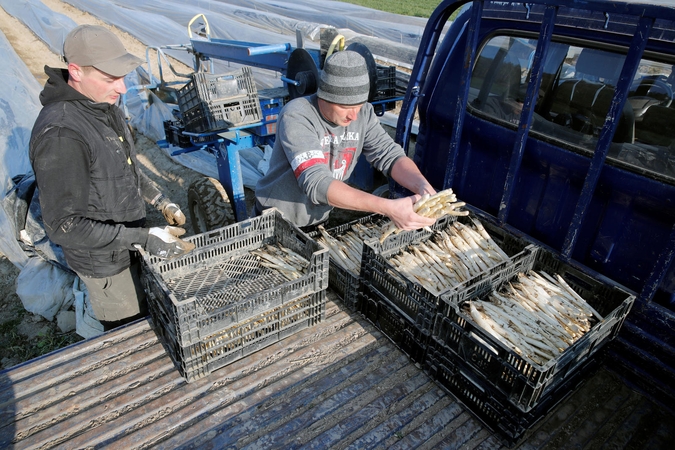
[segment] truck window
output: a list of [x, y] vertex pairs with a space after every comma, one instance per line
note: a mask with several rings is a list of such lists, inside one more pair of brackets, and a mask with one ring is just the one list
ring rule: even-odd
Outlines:
[[[598, 137], [605, 120], [625, 58], [623, 54], [595, 48], [552, 42], [544, 67], [543, 77], [536, 103], [530, 135], [535, 139], [564, 141], [573, 149], [590, 156], [596, 146]], [[675, 180], [675, 101], [673, 103], [674, 65], [643, 58], [632, 85], [616, 131], [607, 161], [631, 170], [652, 173]], [[536, 39], [502, 35], [491, 38], [481, 49], [472, 72], [469, 97], [469, 112], [515, 129], [519, 122], [532, 60], [537, 43]]]

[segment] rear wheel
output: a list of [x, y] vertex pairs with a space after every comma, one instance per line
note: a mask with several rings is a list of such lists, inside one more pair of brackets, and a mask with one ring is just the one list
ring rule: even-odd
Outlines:
[[387, 183], [375, 189], [372, 193], [373, 195], [387, 199], [390, 198], [389, 185], [388, 183]]
[[188, 203], [192, 226], [195, 234], [198, 234], [213, 230], [231, 224], [235, 222], [233, 211], [226, 192], [219, 181], [211, 177], [207, 177], [194, 182], [189, 188], [188, 193]]

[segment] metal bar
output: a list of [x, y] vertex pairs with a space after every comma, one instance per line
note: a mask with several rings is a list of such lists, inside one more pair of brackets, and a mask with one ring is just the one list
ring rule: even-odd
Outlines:
[[250, 56], [265, 55], [263, 54], [281, 53], [288, 54], [292, 48], [290, 43], [284, 43], [286, 44], [266, 45], [256, 46], [248, 48], [248, 53]]
[[469, 0], [444, 0], [434, 11], [427, 22], [421, 41], [428, 44], [423, 48], [419, 49], [416, 58], [399, 115], [395, 139], [407, 152], [414, 115], [418, 100], [434, 55], [436, 47], [443, 32], [444, 27], [451, 14]]
[[543, 73], [543, 68], [551, 41], [558, 8], [554, 5], [546, 8], [530, 74], [530, 81], [527, 89], [525, 101], [522, 108], [519, 126], [509, 168], [504, 185], [504, 190], [498, 213], [498, 220], [501, 225], [506, 222], [510, 208], [515, 184], [521, 164], [531, 125], [534, 110], [535, 98], [539, 90]]
[[195, 54], [206, 56], [213, 59], [219, 59], [281, 72], [285, 73], [290, 52], [280, 53], [268, 53], [260, 54], [250, 53], [250, 51], [261, 44], [213, 39], [209, 41], [197, 40], [191, 41]]
[[626, 100], [626, 96], [639, 65], [655, 19], [651, 17], [641, 17], [627, 55], [603, 126], [601, 130], [593, 157], [571, 222], [561, 251], [562, 257], [569, 260], [576, 244], [584, 217], [589, 209], [599, 179], [614, 135]]
[[446, 167], [443, 189], [446, 189], [452, 186], [456, 167], [456, 163], [465, 115], [469, 92], [471, 72], [475, 61], [479, 32], [484, 2], [477, 0], [473, 2], [467, 37], [467, 41], [465, 49], [465, 60], [458, 91], [459, 92], [455, 111], [455, 120]]

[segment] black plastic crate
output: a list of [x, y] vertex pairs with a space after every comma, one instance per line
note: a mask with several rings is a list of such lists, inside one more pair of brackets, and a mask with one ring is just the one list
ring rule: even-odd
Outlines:
[[[351, 310], [355, 312], [361, 312], [361, 297], [359, 296], [360, 284], [360, 268], [358, 273], [354, 273], [347, 268], [334, 258], [330, 258], [329, 267], [329, 285], [336, 293], [343, 303]], [[347, 233], [352, 230], [355, 225], [360, 224], [367, 226], [374, 226], [381, 227], [386, 224], [390, 223], [390, 219], [382, 215], [372, 214], [344, 224], [326, 230], [329, 235], [338, 240]], [[320, 235], [317, 230], [310, 235], [318, 239]], [[363, 246], [360, 253], [363, 254]]]
[[456, 292], [440, 295], [444, 306], [439, 308], [430, 341], [437, 344], [437, 351], [446, 351], [448, 359], [462, 361], [497, 390], [505, 395], [513, 405], [525, 412], [531, 410], [561, 381], [572, 374], [603, 346], [617, 335], [635, 299], [634, 295], [610, 280], [594, 277], [562, 261], [551, 252], [538, 247], [528, 265], [518, 272], [533, 270], [559, 275], [604, 318], [600, 321], [561, 354], [544, 364], [540, 365], [517, 353], [477, 325], [470, 316], [461, 309], [462, 304], [469, 299], [486, 297], [493, 289], [498, 290], [502, 284], [511, 280], [515, 274], [504, 273], [489, 279], [494, 283], [489, 290], [483, 289], [468, 296]]
[[[260, 216], [209, 232], [184, 239], [196, 245], [196, 249], [186, 255], [170, 259], [160, 259], [143, 252], [143, 270], [142, 279], [148, 295], [148, 302], [157, 304], [155, 310], [161, 310], [167, 318], [164, 322], [169, 336], [181, 346], [199, 343], [217, 332], [293, 300], [324, 290], [328, 287], [328, 251], [284, 218], [277, 209], [269, 209]], [[302, 256], [310, 263], [305, 273], [295, 280], [288, 280], [279, 271], [263, 266], [251, 252], [267, 244], [280, 244]]]
[[377, 65], [377, 76], [376, 87], [377, 91], [373, 99], [376, 100], [386, 99], [396, 97], [396, 66], [385, 66]]
[[182, 122], [178, 121], [165, 121], [163, 122], [165, 134], [165, 139], [169, 144], [183, 148], [187, 148], [192, 146], [192, 144], [189, 137], [183, 134], [184, 128]]
[[257, 90], [250, 67], [245, 67], [236, 71], [224, 74], [214, 74], [199, 72], [192, 75], [192, 79], [178, 91], [178, 102], [184, 125], [187, 131], [198, 133], [226, 129], [232, 127], [261, 121], [262, 114]]
[[207, 375], [218, 369], [260, 350], [291, 335], [321, 322], [325, 317], [326, 291], [324, 290], [298, 299], [286, 301], [279, 306], [272, 308], [246, 320], [232, 325], [207, 337], [203, 340], [194, 344], [183, 346], [178, 343], [170, 332], [171, 320], [155, 302], [150, 304], [150, 308], [157, 332], [174, 363], [187, 382], [191, 382]]
[[[365, 241], [362, 261], [361, 278], [368, 281], [371, 286], [405, 314], [412, 323], [425, 322], [425, 317], [435, 316], [438, 306], [442, 303], [440, 299], [441, 293], [432, 292], [416, 281], [408, 278], [391, 264], [388, 259], [405, 250], [408, 245], [415, 245], [430, 239], [434, 233], [424, 230], [402, 233], [397, 237], [393, 235], [382, 243], [375, 240]], [[528, 261], [532, 260], [535, 247], [523, 239], [517, 238], [500, 228], [488, 223], [482, 223], [494, 242], [511, 258], [461, 284], [465, 290], [476, 285], [479, 292], [490, 287], [483, 281], [497, 273], [516, 271]], [[470, 220], [468, 216], [446, 216], [435, 223], [431, 230], [445, 230], [456, 220], [469, 225]], [[447, 290], [455, 290], [454, 286]]]
[[578, 370], [563, 379], [530, 411], [524, 412], [512, 404], [503, 393], [474, 373], [471, 368], [463, 362], [450, 356], [437, 342], [430, 339], [426, 354], [424, 369], [436, 383], [459, 400], [480, 420], [491, 430], [499, 435], [503, 444], [508, 447], [515, 447], [522, 439], [527, 431], [553, 411], [556, 406], [575, 391], [601, 364], [603, 358], [596, 358], [584, 361]]
[[[423, 364], [430, 335], [428, 323], [414, 323], [394, 305], [385, 298], [368, 284], [364, 283], [363, 288], [359, 295], [361, 299], [361, 310], [365, 317], [371, 322], [400, 349], [409, 356], [411, 360], [417, 363]], [[419, 320], [423, 320], [420, 315]]]

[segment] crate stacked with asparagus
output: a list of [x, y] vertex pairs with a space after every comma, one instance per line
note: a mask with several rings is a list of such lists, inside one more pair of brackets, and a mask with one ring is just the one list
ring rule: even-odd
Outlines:
[[570, 287], [560, 275], [554, 274], [555, 278], [545, 272], [530, 271], [529, 273], [521, 273], [512, 281], [507, 283], [498, 291], [492, 291], [484, 300], [478, 299], [465, 302], [462, 307], [480, 327], [502, 343], [520, 355], [542, 366], [562, 353], [590, 330], [593, 324], [603, 319], [593, 308]]
[[562, 261], [547, 249], [537, 247], [532, 258], [516, 272], [506, 277], [490, 278], [491, 288], [473, 292], [470, 296], [448, 291], [442, 295], [430, 342], [431, 349], [426, 366], [438, 371], [439, 359], [459, 361], [472, 369], [478, 376], [478, 382], [500, 391], [505, 398], [524, 412], [530, 411], [610, 340], [617, 334], [636, 297], [623, 288], [609, 281], [602, 283], [580, 269]]
[[374, 214], [359, 219], [328, 230], [322, 226], [318, 226], [318, 231], [315, 235], [315, 239], [329, 250], [330, 259], [329, 268], [329, 282], [344, 304], [355, 312], [360, 312], [360, 300], [359, 295], [361, 260], [363, 249], [363, 241], [368, 239], [379, 238], [384, 230], [388, 225], [389, 221], [386, 217]]
[[160, 259], [143, 253], [143, 283], [148, 296], [149, 308], [158, 331], [178, 369], [187, 381], [192, 381], [208, 374], [212, 371], [275, 342], [291, 334], [321, 321], [325, 312], [326, 290], [328, 286], [328, 251], [289, 222], [277, 210], [271, 209], [257, 217], [209, 232], [186, 238], [195, 244], [195, 250], [183, 256], [171, 259]]
[[422, 199], [414, 206], [420, 215], [437, 218], [437, 222], [431, 229], [412, 232], [401, 232], [391, 225], [380, 238], [365, 241], [361, 277], [363, 289], [372, 301], [367, 314], [371, 317], [383, 308], [379, 306], [382, 301], [401, 314], [404, 320], [417, 326], [422, 332], [430, 332], [441, 294], [462, 284], [468, 287], [490, 275], [512, 265], [529, 254], [526, 241], [509, 236], [497, 227], [489, 224], [485, 225], [468, 211], [462, 210], [464, 202], [458, 202], [452, 190], [448, 189]]

